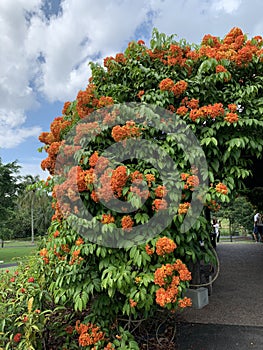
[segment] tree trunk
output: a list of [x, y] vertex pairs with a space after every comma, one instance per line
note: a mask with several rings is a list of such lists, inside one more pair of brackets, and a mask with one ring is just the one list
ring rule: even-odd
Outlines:
[[34, 241], [34, 215], [33, 200], [32, 198], [31, 209], [31, 242], [33, 245]]

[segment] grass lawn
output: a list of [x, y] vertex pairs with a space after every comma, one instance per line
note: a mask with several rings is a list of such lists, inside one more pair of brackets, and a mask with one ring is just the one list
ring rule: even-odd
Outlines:
[[[36, 246], [25, 246], [21, 245], [23, 246], [11, 247], [9, 247], [7, 246], [3, 248], [0, 248], [0, 261], [4, 261], [4, 264], [9, 263], [13, 263], [19, 261], [19, 257], [20, 258], [27, 256], [33, 255], [36, 250]], [[1, 269], [1, 264], [0, 267]]]

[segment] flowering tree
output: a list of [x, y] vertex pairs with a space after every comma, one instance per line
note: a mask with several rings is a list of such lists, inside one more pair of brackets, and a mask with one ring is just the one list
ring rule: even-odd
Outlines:
[[[174, 310], [190, 305], [191, 301], [183, 296], [191, 278], [187, 265], [203, 259], [207, 262], [213, 258], [209, 236], [210, 228], [209, 211], [219, 210], [220, 202], [228, 201], [229, 196], [241, 187], [243, 182], [251, 173], [251, 156], [259, 158], [262, 152], [262, 124], [263, 103], [262, 96], [262, 38], [257, 36], [249, 40], [239, 28], [234, 28], [222, 39], [206, 35], [199, 46], [190, 46], [183, 40], [179, 42], [155, 30], [148, 49], [142, 40], [130, 43], [124, 53], [105, 58], [104, 67], [91, 63], [92, 76], [86, 89], [79, 92], [75, 101], [65, 103], [62, 114], [51, 123], [50, 131], [39, 135], [48, 156], [42, 163], [42, 168], [49, 170], [51, 176], [43, 186], [53, 192], [54, 213], [47, 241], [42, 244], [40, 255], [45, 288], [51, 296], [45, 302], [49, 305], [62, 305], [68, 310], [74, 309], [62, 324], [61, 339], [74, 339], [77, 335], [79, 345], [88, 349], [137, 349], [138, 345], [127, 330], [134, 319], [149, 317], [158, 307]], [[70, 349], [73, 343], [69, 341], [66, 348]], [[118, 322], [122, 314], [122, 323]]]

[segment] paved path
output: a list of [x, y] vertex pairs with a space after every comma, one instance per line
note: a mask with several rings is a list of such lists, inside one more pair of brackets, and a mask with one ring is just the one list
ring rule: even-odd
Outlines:
[[213, 285], [213, 293], [209, 298], [209, 304], [202, 309], [198, 310], [192, 308], [184, 311], [182, 315], [183, 322], [179, 328], [179, 339], [178, 337], [179, 350], [188, 350], [192, 349], [199, 350], [223, 350], [234, 349], [243, 350], [250, 349], [263, 350], [263, 244], [252, 242], [221, 243], [217, 247], [217, 251], [220, 263], [220, 273], [218, 278]]

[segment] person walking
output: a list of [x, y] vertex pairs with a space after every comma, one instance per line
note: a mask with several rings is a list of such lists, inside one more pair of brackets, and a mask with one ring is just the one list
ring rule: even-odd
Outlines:
[[219, 242], [220, 236], [220, 229], [219, 231], [220, 225], [217, 219], [214, 218], [213, 221], [213, 225], [212, 223], [213, 229], [217, 243]]
[[254, 223], [253, 234], [255, 241], [255, 242], [259, 242], [261, 237], [260, 238], [259, 228], [258, 224], [259, 224], [261, 220], [261, 216], [260, 213], [256, 213], [254, 216]]

